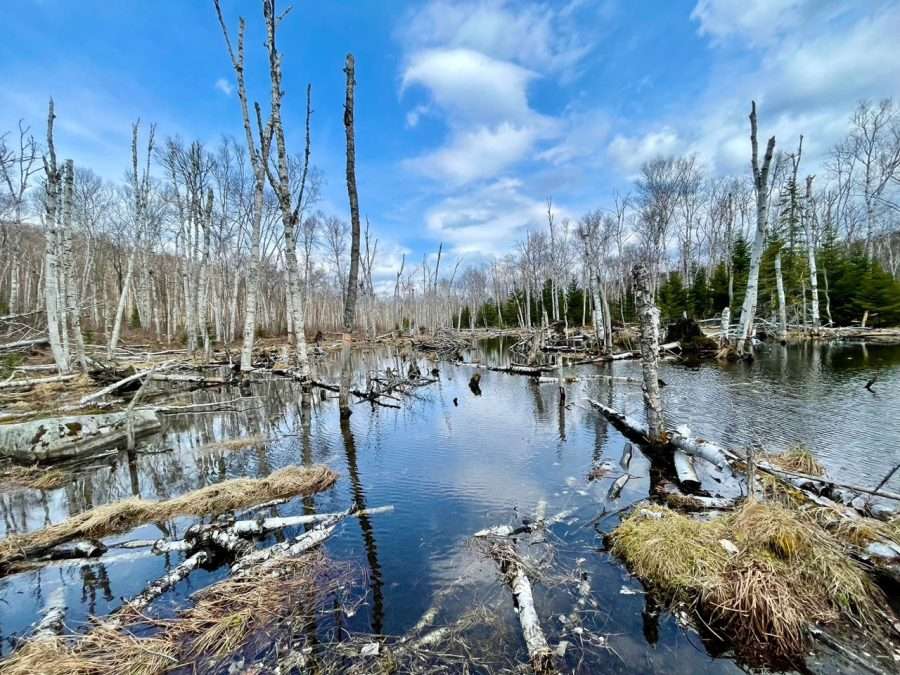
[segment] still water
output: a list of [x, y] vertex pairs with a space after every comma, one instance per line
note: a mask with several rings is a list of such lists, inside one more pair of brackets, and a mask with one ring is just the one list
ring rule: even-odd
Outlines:
[[[570, 508], [573, 516], [552, 528], [557, 567], [581, 570], [590, 580], [594, 608], [584, 626], [607, 640], [608, 648], [569, 651], [567, 665], [578, 672], [652, 673], [724, 673], [741, 671], [731, 659], [713, 657], [697, 634], [656, 609], [636, 579], [604, 550], [602, 534], [616, 526], [616, 511], [648, 495], [648, 463], [637, 451], [628, 471], [634, 477], [616, 500], [608, 500], [609, 484], [623, 472], [617, 467], [626, 440], [583, 400], [593, 397], [641, 417], [640, 387], [597, 380], [568, 384], [567, 405], [560, 407], [556, 385], [537, 385], [525, 377], [481, 370], [481, 396], [467, 386], [474, 368], [418, 358], [422, 372], [440, 369], [440, 381], [402, 399], [400, 410], [357, 404], [348, 423], [340, 423], [336, 399], [316, 400], [312, 408], [302, 409], [296, 385], [281, 380], [254, 384], [253, 397], [238, 400], [238, 389], [195, 392], [184, 401], [230, 400], [228, 413], [168, 416], [162, 433], [144, 440], [131, 460], [124, 454], [64, 488], [45, 492], [25, 490], [0, 494], [0, 534], [36, 530], [88, 508], [135, 495], [160, 500], [228, 478], [265, 475], [288, 464], [326, 463], [342, 476], [335, 487], [323, 493], [277, 507], [280, 515], [393, 505], [394, 512], [344, 522], [326, 546], [332, 559], [352, 561], [361, 571], [355, 592], [365, 603], [346, 625], [352, 631], [400, 635], [414, 626], [439, 592], [452, 585], [460, 589], [443, 609], [438, 624], [476, 604], [487, 606], [508, 629], [508, 640], [489, 648], [505, 664], [525, 659], [511, 598], [492, 561], [468, 543], [474, 531], [531, 516], [540, 500], [546, 501], [548, 515]], [[695, 370], [666, 362], [661, 372], [666, 415], [672, 425], [688, 424], [696, 434], [735, 448], [758, 444], [773, 452], [801, 443], [813, 449], [831, 475], [862, 485], [874, 485], [900, 458], [900, 348], [851, 344], [763, 347], [753, 364], [705, 364]], [[65, 593], [68, 627], [76, 630], [92, 615], [105, 615], [181, 560], [179, 553], [156, 557], [146, 552], [111, 549], [101, 560], [87, 564], [57, 564], [0, 580], [0, 650], [7, 655], [54, 593]], [[559, 617], [572, 609], [572, 597], [559, 587], [536, 585], [536, 605], [552, 645], [564, 629]], [[164, 615], [186, 605], [190, 593], [225, 576], [225, 569], [197, 571], [153, 606]], [[354, 378], [362, 383], [367, 372], [400, 363], [387, 349], [353, 353]], [[180, 535], [191, 519], [149, 525], [107, 541]], [[572, 374], [640, 375], [636, 361], [566, 369]], [[483, 343], [468, 357], [501, 364], [507, 357], [502, 339]], [[319, 380], [338, 381], [339, 358], [331, 355], [318, 364]], [[608, 477], [588, 482], [587, 473], [604, 460], [617, 468]], [[250, 446], [221, 449], [215, 443], [246, 437]], [[816, 670], [840, 672], [840, 665], [832, 662]], [[863, 387], [877, 373], [874, 394]]]

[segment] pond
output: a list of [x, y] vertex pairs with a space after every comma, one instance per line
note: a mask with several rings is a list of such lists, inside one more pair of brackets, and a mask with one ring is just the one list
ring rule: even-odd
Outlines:
[[[649, 673], [727, 673], [741, 670], [732, 659], [710, 655], [713, 648], [656, 606], [636, 579], [604, 549], [603, 534], [615, 527], [618, 511], [647, 495], [649, 463], [637, 450], [628, 470], [633, 477], [618, 498], [608, 498], [626, 439], [583, 401], [588, 396], [640, 417], [641, 389], [635, 384], [597, 380], [569, 384], [566, 405], [560, 407], [556, 385], [536, 385], [530, 378], [482, 370], [479, 396], [468, 387], [473, 368], [418, 356], [423, 373], [437, 366], [440, 380], [401, 400], [399, 410], [356, 403], [350, 420], [340, 421], [336, 397], [316, 398], [311, 408], [300, 407], [298, 386], [281, 379], [253, 384], [252, 397], [240, 399], [237, 388], [193, 392], [189, 401], [231, 400], [229, 412], [169, 416], [161, 434], [144, 439], [131, 459], [124, 454], [64, 488], [45, 492], [23, 490], [0, 494], [2, 534], [39, 529], [88, 508], [135, 495], [159, 500], [236, 476], [260, 477], [286, 465], [325, 463], [341, 474], [333, 489], [277, 507], [280, 515], [393, 505], [394, 511], [345, 521], [326, 545], [331, 559], [353, 561], [360, 572], [353, 591], [364, 603], [346, 622], [347, 630], [399, 636], [412, 628], [444, 588], [459, 588], [440, 612], [447, 622], [469, 606], [484, 605], [508, 630], [508, 640], [490, 646], [491, 657], [508, 664], [525, 660], [511, 597], [491, 559], [469, 543], [476, 530], [529, 518], [543, 501], [548, 515], [571, 509], [570, 516], [551, 528], [557, 568], [575, 570], [591, 582], [591, 610], [584, 624], [607, 643], [567, 653], [569, 667], [579, 672]], [[753, 364], [705, 364], [695, 370], [665, 362], [661, 371], [666, 416], [672, 425], [688, 424], [695, 433], [732, 448], [758, 444], [773, 452], [801, 443], [812, 449], [831, 475], [872, 487], [899, 461], [900, 347], [845, 344], [798, 346], [763, 345]], [[90, 616], [107, 614], [181, 560], [179, 552], [157, 557], [146, 552], [112, 549], [100, 562], [55, 564], [0, 580], [0, 648], [7, 655], [55, 592], [66, 594], [66, 625], [75, 630]], [[564, 586], [537, 583], [535, 602], [551, 644], [557, 642], [573, 598]], [[226, 576], [226, 569], [198, 570], [153, 606], [164, 614], [176, 611], [193, 591]], [[396, 354], [379, 348], [352, 353], [355, 380], [363, 382], [366, 372], [400, 364]], [[192, 519], [150, 525], [108, 541], [181, 534]], [[569, 372], [640, 376], [637, 361], [567, 368]], [[507, 344], [502, 339], [482, 342], [467, 358], [504, 363]], [[318, 379], [336, 382], [340, 368], [339, 355], [330, 355], [318, 365]], [[589, 482], [588, 472], [604, 460], [616, 468], [608, 476]], [[841, 669], [831, 661], [817, 670], [832, 673]], [[877, 373], [872, 392], [863, 386]], [[220, 443], [245, 438], [247, 443]]]

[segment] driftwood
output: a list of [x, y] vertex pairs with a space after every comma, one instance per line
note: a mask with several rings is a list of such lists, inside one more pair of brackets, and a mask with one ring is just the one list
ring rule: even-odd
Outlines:
[[[127, 414], [121, 412], [95, 415], [70, 416], [0, 425], [0, 454], [24, 462], [46, 462], [72, 458], [117, 444], [127, 436]], [[137, 410], [131, 412], [133, 430], [136, 435], [154, 432], [161, 427], [159, 419], [154, 410]]]
[[512, 546], [507, 543], [495, 543], [491, 548], [491, 555], [497, 563], [506, 583], [511, 589], [520, 625], [532, 668], [537, 675], [545, 675], [556, 672], [553, 665], [552, 652], [545, 636], [535, 607], [531, 583]]
[[[157, 598], [183, 580], [194, 570], [208, 561], [208, 553], [201, 550], [190, 556], [164, 576], [151, 583], [146, 590], [123, 605], [118, 614], [120, 615], [127, 610], [140, 612]], [[117, 616], [103, 623], [118, 623]]]
[[18, 379], [5, 381], [0, 384], [0, 389], [10, 389], [23, 388], [46, 384], [50, 384], [68, 381], [78, 378], [78, 374], [67, 374], [65, 375], [60, 375], [27, 379]]
[[0, 344], [0, 353], [16, 351], [24, 349], [29, 349], [35, 347], [41, 347], [49, 345], [49, 338], [47, 337], [35, 338], [37, 339], [22, 340], [10, 343]]

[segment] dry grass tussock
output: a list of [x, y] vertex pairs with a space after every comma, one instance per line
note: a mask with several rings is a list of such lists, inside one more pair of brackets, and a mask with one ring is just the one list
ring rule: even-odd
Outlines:
[[[850, 557], [840, 541], [806, 515], [778, 504], [750, 501], [731, 514], [709, 521], [695, 520], [663, 507], [642, 508], [623, 520], [612, 536], [613, 552], [624, 559], [636, 575], [661, 592], [669, 600], [693, 604], [715, 632], [722, 633], [747, 658], [797, 658], [807, 644], [807, 625], [832, 622], [842, 618], [875, 631], [878, 626], [878, 607], [885, 601], [880, 591]], [[730, 554], [722, 543], [724, 539], [738, 547], [738, 554]]]
[[[208, 672], [258, 639], [260, 648], [271, 643], [273, 631], [280, 627], [301, 628], [313, 620], [348, 582], [349, 569], [337, 568], [318, 550], [294, 559], [285, 559], [276, 566], [267, 568], [264, 574], [253, 568], [242, 574], [213, 585], [195, 595], [196, 604], [171, 619], [153, 620], [136, 614], [122, 629], [116, 629], [99, 622], [86, 634], [36, 639], [27, 642], [0, 666], [0, 671], [7, 675], [25, 675], [39, 672], [46, 675], [110, 675], [122, 673], [137, 675], [158, 675], [180, 665], [191, 665], [194, 672]], [[148, 632], [152, 628], [152, 635], [137, 637], [132, 631]]]
[[783, 453], [765, 455], [763, 459], [774, 466], [784, 470], [814, 476], [824, 476], [825, 472], [824, 468], [818, 461], [810, 450], [802, 446], [797, 446]]
[[14, 561], [18, 561], [57, 545], [78, 538], [98, 538], [126, 532], [144, 523], [182, 516], [213, 516], [258, 504], [270, 500], [312, 494], [329, 488], [337, 480], [337, 474], [327, 467], [318, 465], [310, 467], [289, 466], [260, 479], [240, 478], [220, 482], [165, 501], [155, 502], [134, 498], [96, 507], [56, 524], [35, 532], [12, 535], [0, 541], [0, 570]]
[[72, 480], [72, 474], [66, 472], [59, 469], [43, 467], [38, 465], [30, 466], [9, 465], [0, 468], [0, 487], [6, 485], [30, 488], [40, 490], [53, 490], [64, 486]]

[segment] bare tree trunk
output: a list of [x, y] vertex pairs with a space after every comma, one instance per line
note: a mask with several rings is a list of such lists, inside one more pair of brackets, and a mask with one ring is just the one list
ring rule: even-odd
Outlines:
[[720, 348], [727, 348], [730, 342], [729, 337], [731, 313], [730, 311], [730, 307], [725, 307], [722, 311], [721, 315], [720, 332]]
[[815, 248], [815, 239], [811, 220], [813, 212], [812, 205], [812, 187], [814, 176], [808, 176], [806, 180], [806, 192], [803, 216], [804, 230], [807, 242], [807, 250], [810, 280], [811, 298], [811, 321], [814, 331], [820, 326], [820, 316]]
[[133, 274], [135, 255], [134, 248], [129, 254], [126, 270], [126, 276], [120, 294], [107, 351], [107, 358], [111, 359], [119, 339], [128, 294]]
[[775, 136], [769, 138], [762, 167], [759, 167], [758, 154], [756, 105], [754, 101], [750, 112], [753, 179], [756, 191], [757, 221], [755, 236], [751, 256], [746, 292], [742, 308], [738, 338], [738, 352], [743, 353], [750, 350], [757, 300], [760, 263], [764, 247], [767, 224], [768, 196], [768, 177], [775, 146]]
[[636, 308], [640, 323], [640, 346], [643, 377], [643, 395], [648, 425], [648, 438], [651, 444], [662, 444], [664, 437], [664, 426], [658, 376], [660, 313], [654, 302], [650, 289], [650, 282], [648, 270], [642, 263], [633, 268], [633, 276]]
[[69, 356], [62, 342], [62, 333], [65, 329], [64, 323], [60, 326], [60, 302], [58, 245], [59, 241], [57, 226], [59, 201], [60, 177], [56, 162], [55, 147], [53, 141], [53, 124], [55, 117], [53, 99], [49, 100], [47, 137], [48, 153], [44, 160], [46, 179], [45, 188], [46, 210], [46, 250], [44, 282], [45, 294], [45, 305], [51, 349], [57, 368], [62, 375], [70, 372]]
[[63, 251], [64, 258], [62, 268], [65, 285], [65, 312], [69, 317], [69, 322], [75, 347], [75, 357], [83, 372], [87, 372], [87, 362], [85, 354], [85, 347], [81, 327], [81, 317], [80, 296], [75, 282], [74, 265], [74, 252], [72, 248], [72, 236], [71, 231], [73, 202], [74, 198], [74, 166], [72, 160], [66, 160], [64, 167], [63, 215], [62, 231]]
[[776, 278], [779, 308], [779, 339], [786, 339], [787, 329], [786, 302], [782, 271], [781, 258], [781, 252], [779, 251], [776, 256], [774, 261]]
[[353, 330], [358, 289], [358, 274], [360, 250], [360, 223], [355, 170], [354, 107], [355, 67], [355, 61], [352, 54], [347, 54], [344, 71], [346, 75], [346, 91], [344, 115], [344, 123], [346, 135], [346, 176], [351, 218], [351, 239], [350, 264], [346, 299], [343, 319], [344, 329], [349, 332]]
[[215, 0], [215, 8], [236, 77], [238, 94], [241, 106], [242, 119], [251, 165], [254, 175], [254, 200], [251, 224], [251, 250], [245, 286], [245, 298], [243, 339], [240, 368], [243, 374], [252, 370], [252, 353], [255, 338], [258, 292], [261, 230], [266, 172], [272, 135], [272, 126], [271, 117], [265, 126], [262, 124], [261, 113], [257, 106], [259, 139], [258, 145], [254, 136], [250, 115], [244, 75], [244, 44], [245, 22], [241, 17], [238, 35], [238, 48], [236, 54], [233, 49], [229, 33], [218, 0]]

